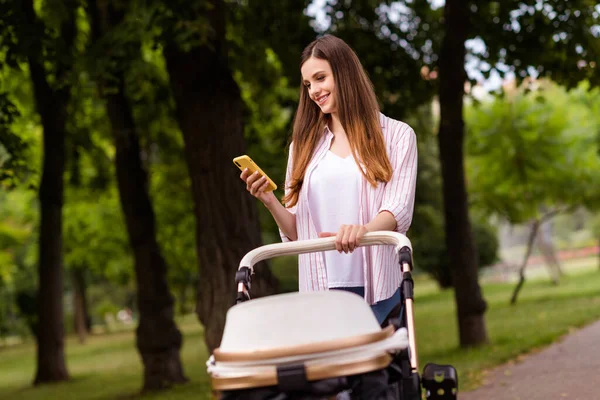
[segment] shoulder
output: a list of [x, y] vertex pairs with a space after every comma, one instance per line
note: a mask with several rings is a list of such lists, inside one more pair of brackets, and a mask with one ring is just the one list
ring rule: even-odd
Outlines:
[[401, 121], [388, 117], [382, 113], [380, 113], [380, 121], [384, 137], [387, 143], [395, 143], [401, 140], [416, 140], [416, 136], [414, 131], [412, 127], [405, 123]]

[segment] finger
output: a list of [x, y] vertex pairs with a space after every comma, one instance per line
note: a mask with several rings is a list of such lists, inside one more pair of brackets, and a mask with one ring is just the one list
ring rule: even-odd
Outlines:
[[345, 226], [343, 224], [338, 231], [336, 235], [336, 250], [341, 253], [343, 249], [342, 246], [342, 241], [345, 230]]
[[269, 183], [267, 179], [265, 178], [264, 177], [264, 182], [262, 186], [259, 189], [260, 192], [262, 193], [266, 193], [266, 189], [269, 187]]
[[350, 253], [352, 253], [356, 247], [356, 240], [359, 227], [357, 226], [352, 226], [349, 233], [348, 238], [348, 248]]
[[336, 233], [332, 232], [322, 232], [318, 234], [318, 237], [321, 238], [336, 236]]
[[260, 191], [263, 186], [264, 186], [266, 178], [263, 177], [255, 181], [252, 185], [251, 192], [253, 195], [257, 195]]
[[344, 232], [344, 235], [342, 239], [342, 248], [345, 253], [348, 253], [349, 251], [349, 238], [352, 231], [352, 226], [347, 226]]
[[242, 180], [246, 181], [250, 174], [250, 171], [246, 168], [241, 172], [240, 177]]
[[251, 189], [254, 183], [258, 180], [260, 176], [257, 171], [254, 173], [248, 176], [247, 181], [246, 179], [247, 187], [248, 191], [251, 191]]
[[251, 185], [261, 177], [261, 176], [258, 172], [254, 172], [248, 176], [247, 182]]

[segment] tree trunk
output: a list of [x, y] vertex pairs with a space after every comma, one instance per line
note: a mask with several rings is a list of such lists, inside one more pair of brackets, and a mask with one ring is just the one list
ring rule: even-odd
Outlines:
[[89, 332], [89, 323], [88, 325], [89, 317], [87, 308], [86, 285], [83, 270], [76, 268], [74, 268], [72, 272], [73, 293], [74, 315], [74, 324], [75, 330], [81, 344], [85, 343], [86, 338]]
[[464, 68], [465, 58], [465, 42], [468, 36], [469, 22], [468, 2], [461, 0], [446, 0], [444, 14], [445, 22], [445, 34], [442, 44], [439, 63], [439, 95], [441, 116], [438, 139], [443, 186], [446, 243], [453, 270], [453, 277], [459, 329], [460, 343], [462, 347], [473, 346], [486, 343], [488, 339], [484, 316], [487, 307], [478, 282], [478, 259], [469, 219], [467, 196], [464, 173], [463, 146], [464, 129], [463, 112], [463, 100], [466, 75]]
[[530, 256], [533, 248], [534, 241], [540, 226], [540, 221], [535, 219], [532, 223], [525, 254], [521, 265], [519, 269], [519, 280], [515, 288], [511, 297], [510, 304], [515, 305], [516, 304], [518, 295], [525, 281], [525, 271]]
[[136, 345], [141, 355], [144, 366], [144, 379], [143, 390], [155, 390], [165, 388], [171, 383], [182, 383], [187, 381], [183, 373], [179, 352], [182, 345], [182, 336], [174, 321], [174, 301], [167, 284], [167, 267], [156, 240], [154, 212], [149, 198], [146, 172], [142, 166], [139, 143], [130, 109], [121, 86], [118, 92], [107, 96], [107, 107], [116, 146], [116, 167], [121, 206], [124, 213], [130, 242], [134, 255], [137, 290], [137, 303], [140, 314], [140, 319], [136, 334]]
[[[48, 82], [44, 62], [43, 37], [37, 37], [35, 33], [28, 56], [28, 64], [33, 85], [36, 108], [40, 116], [43, 129], [43, 152], [42, 175], [39, 191], [40, 213], [39, 258], [38, 270], [39, 276], [39, 289], [37, 299], [39, 326], [37, 340], [37, 368], [34, 384], [69, 380], [64, 354], [63, 297], [62, 230], [62, 211], [64, 194], [65, 146], [67, 114], [66, 108], [70, 98], [70, 86], [66, 85], [53, 89]], [[60, 48], [62, 56], [55, 66], [54, 79], [61, 84], [72, 68], [72, 47], [75, 35], [74, 14], [69, 13], [61, 25], [60, 35], [53, 44]], [[21, 3], [25, 26], [29, 29], [35, 27], [40, 32], [43, 24], [36, 16], [32, 0], [25, 0]]]
[[[148, 176], [142, 165], [139, 141], [131, 107], [125, 94], [124, 71], [118, 69], [110, 72], [114, 86], [105, 94], [108, 116], [110, 121], [116, 149], [116, 172], [121, 206], [124, 214], [129, 240], [134, 256], [137, 291], [137, 304], [140, 315], [139, 325], [136, 330], [136, 344], [144, 366], [143, 392], [163, 389], [174, 383], [183, 383], [188, 380], [184, 375], [179, 353], [182, 345], [182, 336], [174, 321], [174, 300], [167, 285], [167, 267], [156, 238], [155, 217], [148, 190]], [[117, 11], [117, 5], [112, 3], [104, 4], [102, 9], [95, 1], [91, 1], [90, 6], [92, 17], [93, 34], [96, 39], [105, 34], [123, 20], [123, 14]]]
[[[220, 344], [226, 312], [234, 302], [236, 288], [234, 278], [239, 262], [245, 253], [261, 244], [261, 234], [255, 200], [246, 190], [239, 178], [239, 172], [232, 162], [233, 158], [245, 152], [240, 91], [229, 70], [225, 45], [225, 13], [223, 0], [213, 2], [214, 7], [204, 16], [212, 26], [214, 34], [205, 45], [196, 47], [187, 52], [180, 49], [173, 43], [168, 43], [165, 50], [166, 62], [177, 110], [177, 118], [184, 138], [186, 159], [191, 179], [196, 219], [196, 238], [200, 277], [198, 292], [197, 310], [198, 316], [205, 328], [205, 340], [210, 352]], [[253, 294], [267, 294], [276, 292], [277, 281], [263, 263], [257, 267], [252, 289]]]

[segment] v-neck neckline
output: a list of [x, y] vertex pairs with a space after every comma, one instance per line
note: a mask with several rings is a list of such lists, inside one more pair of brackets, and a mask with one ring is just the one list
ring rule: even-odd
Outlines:
[[345, 157], [343, 157], [339, 155], [332, 151], [333, 150], [328, 149], [327, 152], [331, 154], [337, 158], [344, 161], [352, 157], [352, 154], [350, 153]]

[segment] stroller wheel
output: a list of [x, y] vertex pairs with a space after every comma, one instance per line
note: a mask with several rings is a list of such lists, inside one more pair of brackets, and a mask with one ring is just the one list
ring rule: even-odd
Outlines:
[[440, 365], [431, 363], [426, 365], [423, 371], [423, 386], [426, 391], [426, 399], [431, 400], [457, 400], [458, 382], [456, 370], [452, 365]]

